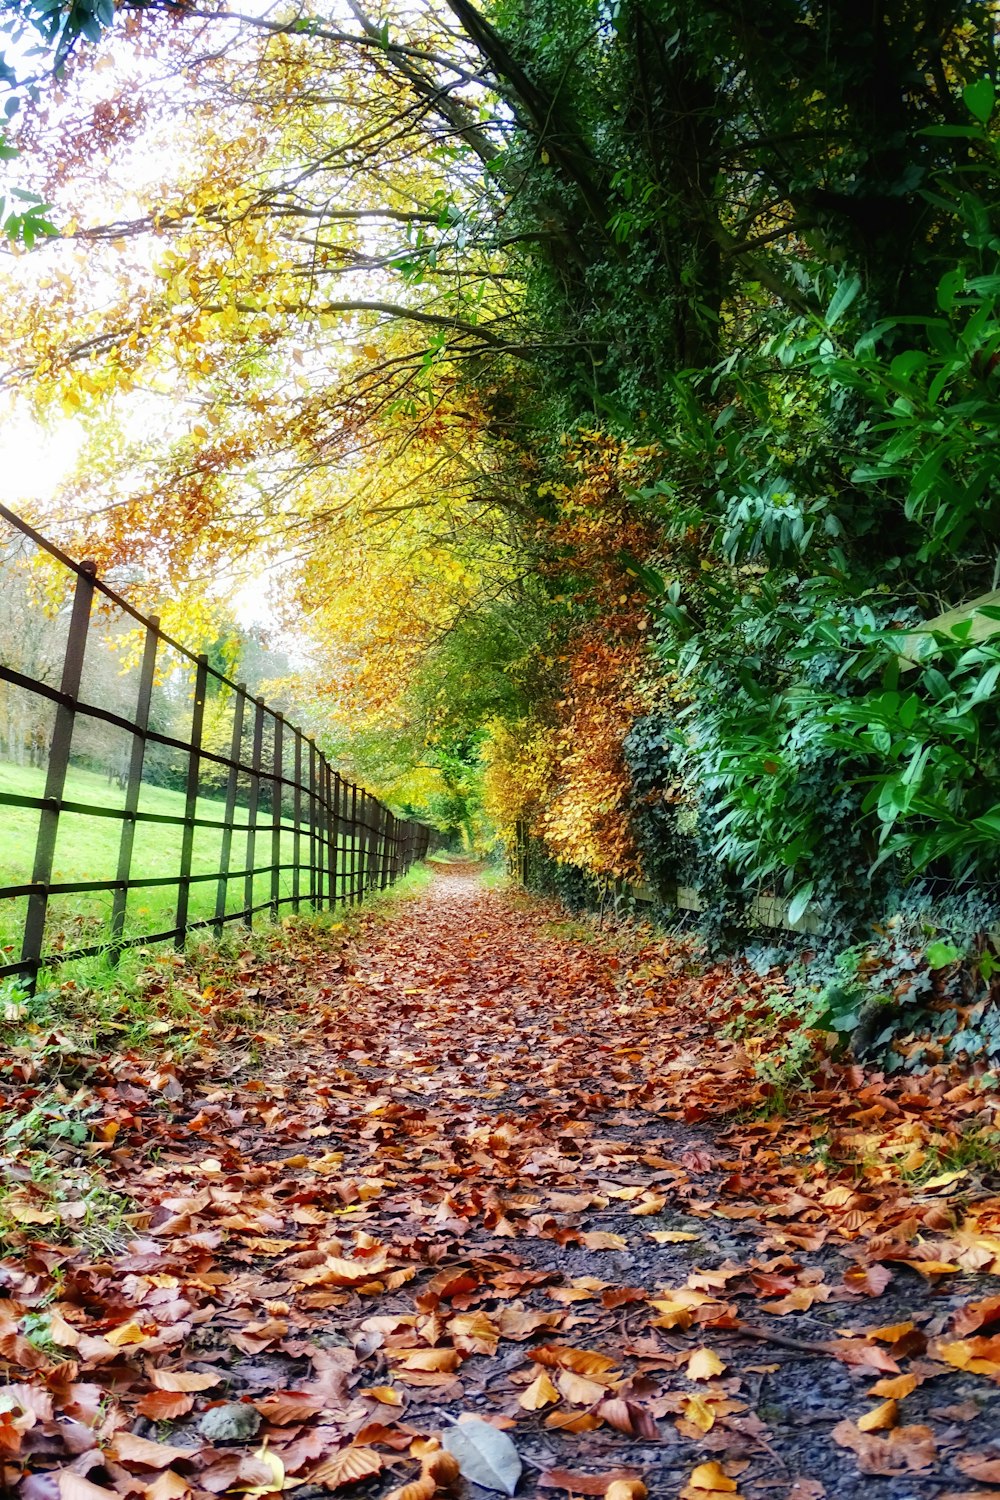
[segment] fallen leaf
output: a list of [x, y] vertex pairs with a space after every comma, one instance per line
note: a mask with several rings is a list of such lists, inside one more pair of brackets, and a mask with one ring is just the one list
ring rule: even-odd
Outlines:
[[398, 1407], [402, 1406], [403, 1402], [402, 1394], [393, 1387], [386, 1385], [371, 1387], [364, 1387], [359, 1390], [360, 1395], [367, 1396], [374, 1399], [382, 1404]]
[[348, 1484], [373, 1477], [381, 1472], [383, 1465], [382, 1457], [373, 1448], [348, 1446], [335, 1452], [308, 1474], [308, 1483], [321, 1485], [328, 1489], [336, 1489]]
[[895, 1428], [884, 1438], [860, 1430], [856, 1423], [845, 1418], [832, 1429], [831, 1436], [834, 1442], [855, 1452], [861, 1472], [875, 1475], [894, 1476], [909, 1472], [918, 1472], [933, 1465], [936, 1457], [936, 1446], [933, 1432], [929, 1427], [918, 1425]]
[[591, 1474], [560, 1468], [552, 1468], [542, 1472], [537, 1481], [540, 1488], [550, 1488], [563, 1489], [572, 1494], [588, 1496], [607, 1496], [610, 1487], [617, 1483], [633, 1484], [641, 1481], [635, 1471], [619, 1469], [596, 1474]]
[[536, 1411], [559, 1399], [559, 1393], [544, 1368], [523, 1392], [519, 1398], [518, 1404], [526, 1411]]
[[688, 1487], [698, 1491], [706, 1491], [712, 1493], [733, 1493], [737, 1491], [737, 1482], [725, 1474], [717, 1461], [713, 1460], [696, 1466], [689, 1478]]
[[195, 1393], [205, 1391], [221, 1383], [222, 1376], [214, 1373], [210, 1374], [197, 1372], [167, 1370], [154, 1367], [148, 1371], [151, 1382], [159, 1390], [175, 1393]]
[[898, 1407], [895, 1399], [890, 1399], [858, 1418], [857, 1423], [858, 1429], [864, 1433], [881, 1430], [891, 1429], [897, 1425]]
[[193, 1395], [157, 1390], [148, 1393], [137, 1403], [136, 1410], [142, 1415], [155, 1422], [170, 1421], [187, 1414], [193, 1409], [194, 1399]]
[[985, 1483], [1000, 1483], [1000, 1457], [983, 1454], [963, 1454], [956, 1457], [954, 1461], [956, 1467], [961, 1472], [969, 1477]]
[[485, 1488], [513, 1496], [522, 1471], [522, 1464], [517, 1450], [509, 1437], [488, 1423], [476, 1418], [459, 1422], [444, 1432], [441, 1444], [457, 1459], [464, 1478]]
[[191, 1460], [193, 1450], [178, 1447], [146, 1439], [128, 1432], [123, 1431], [115, 1434], [109, 1449], [111, 1456], [126, 1464], [136, 1463], [144, 1467], [165, 1468], [179, 1460]]
[[699, 1381], [705, 1381], [723, 1373], [727, 1367], [714, 1351], [706, 1347], [701, 1347], [693, 1352], [689, 1359], [686, 1372], [689, 1379]]

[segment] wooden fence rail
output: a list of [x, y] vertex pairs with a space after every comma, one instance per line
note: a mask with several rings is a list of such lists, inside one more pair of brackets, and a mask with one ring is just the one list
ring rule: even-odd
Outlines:
[[[0, 977], [18, 975], [31, 991], [42, 968], [105, 954], [113, 964], [124, 948], [170, 941], [182, 949], [188, 932], [238, 921], [249, 926], [262, 910], [276, 916], [282, 907], [317, 910], [361, 901], [368, 892], [389, 886], [428, 853], [433, 831], [418, 822], [398, 818], [374, 796], [336, 773], [312, 738], [238, 683], [164, 633], [157, 618], [144, 615], [99, 577], [92, 562], [77, 563], [1, 504], [0, 519], [29, 546], [45, 553], [73, 577], [59, 686], [18, 669], [0, 656], [0, 683], [50, 705], [52, 727], [41, 795], [0, 789], [0, 879], [11, 869], [3, 832], [17, 808], [38, 813], [33, 861], [23, 880], [0, 886], [0, 913], [21, 909], [19, 955], [0, 964]], [[140, 634], [142, 646], [133, 708], [126, 712], [86, 698], [84, 668], [96, 602]], [[74, 736], [88, 720], [130, 737], [130, 755], [118, 781], [123, 794], [118, 807], [67, 798], [67, 780], [75, 759]], [[58, 834], [67, 814], [111, 820], [119, 826], [116, 868], [84, 880], [60, 880], [56, 859]], [[95, 894], [111, 899], [105, 930], [74, 946], [61, 931], [57, 947], [48, 943], [53, 898]], [[144, 810], [142, 795], [148, 750], [155, 744], [166, 748], [183, 768], [183, 813]], [[189, 732], [181, 736], [151, 727], [150, 712], [155, 683], [166, 673], [193, 678]], [[176, 874], [134, 875], [136, 831], [158, 826], [181, 834]], [[170, 924], [161, 931], [137, 929], [132, 894], [175, 887]], [[227, 747], [210, 747], [204, 739], [208, 695], [231, 697], [232, 725]], [[198, 831], [219, 840], [215, 869], [194, 868]], [[193, 887], [216, 886], [212, 914], [192, 919], [190, 911]], [[215, 802], [204, 791], [206, 774], [225, 788]], [[2, 928], [8, 954], [13, 946], [9, 920]]]

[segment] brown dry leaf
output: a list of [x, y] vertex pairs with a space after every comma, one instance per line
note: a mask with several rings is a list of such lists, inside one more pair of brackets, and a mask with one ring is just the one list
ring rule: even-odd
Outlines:
[[384, 1500], [433, 1500], [437, 1490], [436, 1482], [432, 1475], [424, 1473], [417, 1479], [405, 1485], [390, 1491]]
[[580, 1235], [581, 1242], [586, 1249], [593, 1251], [615, 1250], [619, 1251], [628, 1249], [628, 1241], [622, 1235], [604, 1231], [591, 1231]]
[[557, 1367], [597, 1380], [608, 1378], [608, 1383], [617, 1383], [621, 1373], [614, 1368], [620, 1363], [615, 1358], [590, 1350], [558, 1345], [543, 1345], [530, 1352], [529, 1357], [536, 1362], [551, 1367]]
[[462, 1314], [452, 1318], [445, 1324], [448, 1332], [462, 1352], [492, 1355], [496, 1351], [500, 1336], [500, 1330], [485, 1312], [479, 1311], [474, 1313]]
[[831, 1437], [838, 1445], [855, 1451], [861, 1472], [875, 1475], [894, 1476], [909, 1472], [918, 1472], [933, 1466], [936, 1460], [936, 1445], [932, 1428], [920, 1425], [899, 1427], [891, 1431], [886, 1438], [861, 1431], [856, 1423], [845, 1418], [832, 1429]]
[[373, 1449], [368, 1447], [346, 1447], [332, 1454], [308, 1474], [308, 1483], [321, 1485], [325, 1488], [336, 1489], [344, 1485], [373, 1477], [381, 1472], [383, 1465], [382, 1457]]
[[[504, 1307], [494, 1319], [503, 1339], [519, 1341], [526, 1339], [540, 1328], [557, 1329], [562, 1323], [564, 1314], [557, 1312], [546, 1313], [537, 1311], [526, 1311], [520, 1308]], [[584, 1292], [585, 1297], [591, 1295]]]
[[145, 1494], [148, 1500], [182, 1500], [191, 1492], [192, 1482], [168, 1469], [158, 1474], [155, 1479], [145, 1486]]
[[427, 1457], [423, 1462], [423, 1472], [433, 1478], [438, 1489], [449, 1489], [456, 1485], [461, 1477], [461, 1467], [457, 1458], [450, 1452], [439, 1451]]
[[111, 1456], [126, 1464], [134, 1463], [151, 1468], [165, 1468], [179, 1460], [191, 1460], [193, 1450], [178, 1447], [146, 1439], [125, 1431], [116, 1433], [108, 1450]]
[[633, 1471], [619, 1469], [598, 1474], [591, 1474], [560, 1468], [554, 1468], [543, 1471], [539, 1476], [538, 1483], [540, 1488], [564, 1489], [571, 1494], [589, 1496], [606, 1496], [612, 1485], [620, 1483], [629, 1484], [642, 1483], [638, 1475]]
[[797, 1477], [793, 1482], [785, 1500], [826, 1500], [827, 1491], [822, 1482], [813, 1478], [803, 1477]]
[[611, 1482], [605, 1492], [604, 1500], [645, 1500], [648, 1493], [645, 1483], [641, 1480], [625, 1480], [619, 1479]]
[[1000, 1457], [983, 1454], [964, 1454], [957, 1457], [954, 1461], [959, 1471], [973, 1479], [986, 1483], [1000, 1483]]
[[559, 1392], [553, 1384], [547, 1372], [543, 1369], [522, 1393], [517, 1403], [526, 1411], [536, 1411], [559, 1399]]
[[155, 1390], [148, 1393], [137, 1403], [136, 1410], [142, 1415], [156, 1422], [173, 1420], [190, 1412], [194, 1405], [194, 1396], [187, 1394]]
[[54, 1344], [61, 1348], [74, 1348], [78, 1346], [80, 1341], [80, 1332], [65, 1320], [57, 1308], [52, 1308], [48, 1315], [48, 1334]]
[[1000, 1295], [994, 1295], [983, 1299], [968, 1303], [957, 1311], [951, 1321], [952, 1330], [960, 1338], [992, 1324], [1000, 1322]]
[[602, 1418], [592, 1411], [575, 1413], [567, 1411], [554, 1411], [544, 1418], [544, 1424], [546, 1428], [564, 1431], [576, 1434], [584, 1432], [594, 1431], [602, 1425]]
[[58, 1472], [58, 1485], [60, 1500], [117, 1500], [116, 1492], [100, 1486], [70, 1469], [63, 1469]]
[[159, 1390], [175, 1393], [196, 1393], [206, 1391], [221, 1383], [222, 1378], [221, 1374], [168, 1370], [154, 1367], [147, 1371], [152, 1384]]
[[430, 1348], [399, 1351], [389, 1351], [389, 1358], [401, 1369], [405, 1371], [434, 1372], [453, 1372], [459, 1367], [460, 1359], [458, 1351], [452, 1348]]
[[604, 1399], [607, 1393], [605, 1386], [566, 1369], [560, 1369], [557, 1374], [555, 1383], [559, 1392], [566, 1400], [575, 1405], [591, 1405]]
[[320, 1412], [326, 1404], [323, 1398], [304, 1391], [278, 1391], [252, 1403], [265, 1419], [275, 1425], [284, 1426], [305, 1421]]

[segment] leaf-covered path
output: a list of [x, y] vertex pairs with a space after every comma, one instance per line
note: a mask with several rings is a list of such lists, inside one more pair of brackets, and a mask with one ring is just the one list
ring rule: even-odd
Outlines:
[[[1000, 1228], [987, 1169], [920, 1175], [913, 1167], [933, 1121], [982, 1118], [983, 1091], [938, 1077], [892, 1082], [833, 1067], [787, 1117], [764, 1116], [747, 1051], [724, 1033], [708, 1002], [732, 976], [685, 973], [656, 947], [629, 959], [560, 931], [552, 912], [522, 896], [484, 890], [474, 874], [449, 872], [354, 943], [328, 942], [239, 981], [267, 1010], [262, 1065], [228, 1073], [223, 1049], [151, 1064], [127, 1055], [88, 1064], [87, 1087], [102, 1107], [89, 1157], [104, 1154], [109, 1181], [143, 1210], [134, 1240], [68, 1255], [49, 1243], [32, 1182], [17, 1184], [7, 1206], [19, 1228], [0, 1268], [0, 1355], [10, 1383], [0, 1394], [0, 1449], [26, 1500], [172, 1499], [232, 1491], [377, 1496], [416, 1480], [406, 1500], [471, 1492], [422, 1444], [470, 1413], [510, 1436], [524, 1464], [518, 1494], [602, 1494], [614, 1478], [637, 1478], [657, 1497], [922, 1497], [1000, 1492]], [[8, 1108], [31, 1085], [4, 1072]]]

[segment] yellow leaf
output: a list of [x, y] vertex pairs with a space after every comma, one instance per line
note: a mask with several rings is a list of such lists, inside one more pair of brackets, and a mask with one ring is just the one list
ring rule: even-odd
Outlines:
[[368, 1388], [362, 1388], [359, 1394], [373, 1398], [383, 1404], [399, 1407], [403, 1404], [401, 1395], [393, 1386], [384, 1385]]
[[700, 1465], [695, 1468], [690, 1477], [689, 1484], [692, 1488], [713, 1492], [734, 1493], [737, 1487], [736, 1481], [725, 1475], [718, 1462], [713, 1460]]
[[964, 1339], [947, 1343], [932, 1344], [931, 1353], [935, 1356], [956, 1367], [974, 1373], [992, 1376], [1000, 1375], [1000, 1363], [977, 1355], [974, 1345]]
[[242, 1493], [249, 1497], [260, 1497], [302, 1484], [305, 1480], [286, 1480], [285, 1468], [282, 1460], [277, 1454], [268, 1449], [266, 1443], [259, 1449], [254, 1451], [254, 1457], [270, 1470], [274, 1482], [258, 1485], [232, 1485], [234, 1492]]
[[909, 1260], [901, 1262], [928, 1278], [957, 1272], [962, 1268], [954, 1262]]
[[921, 1383], [917, 1375], [910, 1373], [892, 1377], [885, 1377], [876, 1382], [869, 1390], [867, 1394], [893, 1398], [897, 1400], [905, 1398]]
[[146, 1337], [141, 1327], [133, 1320], [109, 1330], [104, 1336], [105, 1340], [114, 1347], [140, 1344], [144, 1342]]
[[701, 1237], [697, 1234], [688, 1232], [672, 1230], [660, 1231], [648, 1231], [649, 1237], [659, 1244], [670, 1244], [694, 1241]]
[[943, 1173], [929, 1180], [922, 1184], [922, 1191], [929, 1191], [938, 1188], [950, 1186], [956, 1182], [967, 1177], [969, 1172], [965, 1169], [960, 1169]]
[[546, 1372], [542, 1370], [520, 1396], [518, 1403], [524, 1410], [535, 1411], [559, 1399], [559, 1393]]
[[629, 1247], [627, 1240], [622, 1236], [614, 1233], [603, 1231], [593, 1231], [585, 1233], [581, 1236], [581, 1241], [585, 1248], [592, 1251], [609, 1250], [625, 1250]]
[[704, 1432], [710, 1431], [715, 1422], [715, 1414], [710, 1404], [700, 1396], [687, 1397], [684, 1405], [683, 1414], [686, 1420]]
[[726, 1365], [713, 1350], [703, 1347], [695, 1351], [690, 1357], [687, 1368], [687, 1375], [690, 1380], [707, 1380], [724, 1372]]
[[860, 1431], [867, 1432], [889, 1429], [897, 1425], [898, 1409], [897, 1403], [894, 1399], [890, 1399], [857, 1419], [857, 1425]]

